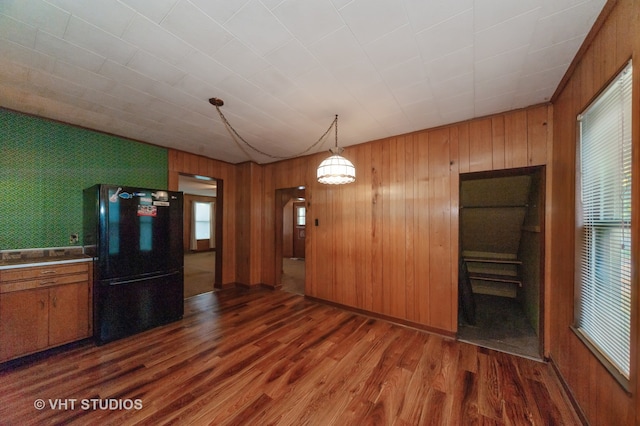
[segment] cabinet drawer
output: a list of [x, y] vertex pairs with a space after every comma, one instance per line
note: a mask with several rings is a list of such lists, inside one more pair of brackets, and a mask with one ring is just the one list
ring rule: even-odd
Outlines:
[[88, 272], [89, 264], [87, 263], [78, 263], [76, 264], [62, 264], [37, 267], [21, 268], [11, 269], [3, 271], [0, 277], [0, 283], [5, 283], [9, 281], [35, 279], [39, 278], [43, 279], [60, 275]]
[[52, 275], [37, 279], [0, 283], [0, 293], [6, 293], [37, 288], [44, 288], [63, 284], [67, 284], [83, 282], [87, 282], [89, 278], [88, 272], [78, 273], [67, 275]]

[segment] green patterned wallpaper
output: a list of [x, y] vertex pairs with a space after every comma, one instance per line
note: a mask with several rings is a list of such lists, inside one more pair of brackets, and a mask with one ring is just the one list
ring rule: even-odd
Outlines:
[[82, 190], [97, 183], [156, 188], [165, 188], [167, 184], [167, 164], [168, 154], [166, 149], [132, 141], [126, 139], [10, 111], [0, 108], [0, 250], [48, 247], [65, 247], [70, 245], [69, 238], [71, 233], [79, 233], [82, 242]]

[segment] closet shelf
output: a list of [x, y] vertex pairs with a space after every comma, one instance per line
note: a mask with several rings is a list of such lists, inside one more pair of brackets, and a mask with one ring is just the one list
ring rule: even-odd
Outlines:
[[463, 256], [464, 261], [470, 265], [468, 268], [469, 279], [479, 281], [490, 283], [501, 283], [507, 285], [516, 285], [521, 289], [523, 284], [521, 277], [521, 270], [522, 261], [517, 258], [498, 254], [490, 257], [491, 253], [487, 253], [483, 256], [479, 253], [474, 256]]
[[486, 209], [507, 208], [526, 208], [529, 206], [526, 204], [522, 205], [480, 205], [476, 206], [472, 205], [464, 206], [460, 206], [460, 208], [465, 209]]
[[518, 277], [514, 277], [506, 275], [495, 274], [477, 273], [469, 273], [469, 279], [472, 279], [484, 281], [498, 282], [516, 284], [520, 287], [522, 287], [522, 281]]
[[523, 262], [517, 259], [497, 258], [475, 257], [464, 257], [465, 262], [470, 263], [483, 263], [504, 264], [521, 265]]

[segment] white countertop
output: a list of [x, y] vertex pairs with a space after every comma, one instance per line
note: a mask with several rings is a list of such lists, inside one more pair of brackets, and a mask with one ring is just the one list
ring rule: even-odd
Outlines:
[[94, 259], [92, 257], [86, 256], [77, 257], [75, 256], [71, 257], [67, 256], [51, 256], [49, 257], [42, 257], [30, 259], [26, 259], [4, 260], [0, 261], [0, 270], [34, 267], [41, 266], [86, 262], [90, 262]]

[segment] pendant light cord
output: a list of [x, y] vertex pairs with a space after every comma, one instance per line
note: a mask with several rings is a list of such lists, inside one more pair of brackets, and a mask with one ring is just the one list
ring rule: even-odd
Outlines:
[[336, 148], [337, 146], [337, 128], [338, 114], [329, 127], [319, 139], [304, 150], [296, 154], [288, 156], [278, 156], [267, 153], [257, 148], [245, 140], [233, 127], [222, 112], [219, 105], [215, 103], [212, 103], [215, 107], [219, 115], [221, 120], [225, 126], [231, 137], [245, 155], [252, 161], [258, 163], [242, 145], [237, 141], [239, 140], [254, 151], [269, 158], [281, 160], [284, 159], [289, 159], [301, 156], [307, 153], [323, 141], [334, 126], [335, 126]]

